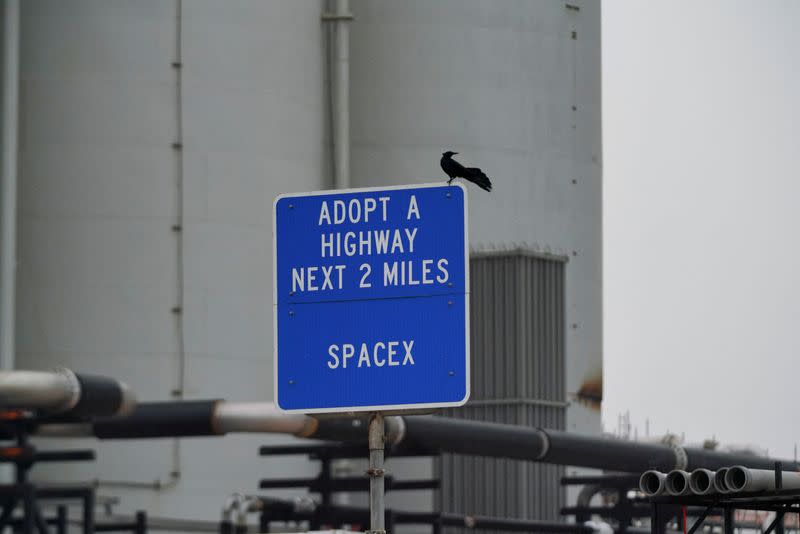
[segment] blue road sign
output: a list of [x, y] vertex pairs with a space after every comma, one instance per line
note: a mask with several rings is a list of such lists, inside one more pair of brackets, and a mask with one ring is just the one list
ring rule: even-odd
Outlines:
[[274, 203], [274, 238], [275, 396], [277, 405], [286, 412], [321, 413], [436, 408], [462, 405], [469, 397], [469, 351], [467, 198], [463, 185], [432, 184], [386, 188], [327, 191], [279, 196]]

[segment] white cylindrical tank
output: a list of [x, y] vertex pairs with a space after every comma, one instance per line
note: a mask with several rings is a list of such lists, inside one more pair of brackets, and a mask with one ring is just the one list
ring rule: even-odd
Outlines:
[[[323, 188], [325, 103], [323, 33], [320, 1], [223, 2], [172, 1], [110, 2], [52, 0], [22, 3], [21, 120], [17, 367], [35, 369], [64, 365], [77, 370], [113, 376], [128, 382], [143, 400], [220, 397], [235, 400], [271, 400], [272, 392], [271, 200], [279, 193]], [[99, 494], [123, 496], [121, 512], [146, 507], [153, 516], [215, 519], [224, 498], [234, 490], [255, 490], [262, 475], [314, 474], [315, 466], [304, 459], [258, 459], [258, 445], [270, 442], [267, 436], [234, 436], [221, 440], [184, 440], [176, 457], [170, 440], [100, 444], [98, 462], [38, 467], [39, 476], [57, 475], [58, 480], [98, 478], [113, 483], [100, 485]], [[156, 491], [143, 489], [159, 481], [168, 487]], [[68, 443], [96, 447], [93, 441]]]
[[[394, 1], [353, 0], [351, 68], [352, 84], [352, 181], [355, 187], [446, 180], [438, 164], [441, 153], [447, 150], [461, 152], [455, 159], [482, 168], [495, 184], [491, 194], [470, 185], [470, 238], [473, 249], [510, 249], [519, 247], [570, 256], [567, 272], [567, 323], [577, 325], [569, 331], [567, 392], [576, 393], [601, 370], [601, 176], [600, 5], [596, 2], [485, 2], [480, 0]], [[568, 428], [600, 431], [600, 413], [579, 403], [570, 407]]]
[[[128, 382], [142, 399], [223, 397], [234, 401], [272, 399], [271, 200], [279, 193], [324, 189], [330, 185], [329, 101], [323, 14], [327, 2], [317, 0], [112, 2], [41, 0], [22, 3], [19, 246], [17, 293], [17, 367], [37, 369], [58, 366], [113, 376]], [[591, 1], [554, 2], [453, 0], [352, 1], [350, 64], [351, 185], [355, 187], [445, 180], [438, 159], [445, 150], [459, 151], [461, 162], [482, 167], [495, 184], [492, 194], [470, 187], [470, 234], [473, 250], [521, 248], [566, 256], [566, 391], [578, 394], [592, 379], [597, 385], [601, 366], [601, 174], [599, 4]], [[269, 437], [233, 435], [223, 439], [183, 440], [179, 450], [169, 441], [100, 444], [97, 463], [37, 467], [37, 474], [65, 479], [101, 478], [100, 494], [122, 496], [121, 513], [144, 507], [154, 516], [216, 519], [223, 498], [233, 491], [255, 491], [261, 477], [314, 476], [318, 467], [304, 459], [258, 459], [257, 450]], [[574, 402], [567, 411], [567, 430], [600, 431], [598, 408]], [[432, 471], [415, 459], [401, 459], [391, 468], [407, 479]], [[406, 498], [397, 493], [399, 509], [431, 507], [431, 493]], [[69, 445], [99, 447], [92, 440]]]
[[[440, 154], [448, 150], [461, 153], [455, 158], [468, 166], [481, 167], [495, 184], [491, 194], [469, 185], [469, 228], [472, 250], [524, 250], [566, 256], [566, 390], [574, 401], [567, 410], [566, 429], [599, 433], [602, 374], [601, 219], [602, 202], [600, 4], [592, 1], [551, 2], [460, 0], [352, 0], [354, 19], [351, 35], [352, 185], [365, 186], [440, 181], [447, 179], [439, 167]], [[516, 512], [530, 514], [524, 501]]]

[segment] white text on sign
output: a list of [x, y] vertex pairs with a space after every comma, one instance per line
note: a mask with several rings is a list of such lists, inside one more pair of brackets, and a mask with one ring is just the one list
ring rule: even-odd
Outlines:
[[[329, 360], [327, 364], [330, 369], [348, 369], [348, 363], [351, 368], [373, 367], [381, 367], [386, 366], [390, 367], [410, 365], [415, 365], [412, 353], [414, 340], [402, 341], [378, 341], [370, 346], [366, 342], [355, 345], [349, 343], [341, 344], [333, 344], [329, 346], [328, 351]], [[400, 353], [400, 344], [403, 348], [402, 360]]]
[[[346, 264], [324, 265], [311, 265], [292, 267], [291, 276], [292, 294], [337, 290], [353, 287], [364, 289], [372, 288], [374, 283], [388, 287], [446, 284], [450, 278], [447, 258], [429, 258], [428, 259], [384, 261], [376, 265], [366, 262], [359, 265], [358, 272], [349, 273]], [[385, 255], [414, 254], [418, 227], [402, 227], [366, 230], [324, 231], [320, 233], [320, 259], [344, 257], [367, 257]], [[317, 224], [321, 229], [327, 230], [346, 223], [353, 225], [364, 224], [377, 220], [389, 222], [391, 197], [379, 196], [330, 201], [323, 200], [320, 207]], [[411, 195], [405, 210], [405, 223], [422, 219], [416, 195]]]

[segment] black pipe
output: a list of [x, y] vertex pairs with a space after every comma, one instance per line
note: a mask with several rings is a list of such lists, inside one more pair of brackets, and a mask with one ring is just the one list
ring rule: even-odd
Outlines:
[[341, 441], [350, 443], [367, 444], [368, 430], [368, 418], [359, 418], [323, 417], [318, 420], [317, 429], [313, 437], [319, 439]]
[[213, 416], [217, 400], [200, 400], [196, 401], [140, 403], [130, 415], [98, 420], [93, 425], [93, 432], [96, 437], [103, 439], [118, 439], [174, 437], [209, 436], [219, 435], [213, 424]]
[[[591, 436], [546, 429], [432, 416], [408, 416], [403, 418], [405, 426], [405, 436], [399, 445], [409, 445], [442, 452], [450, 452], [480, 456], [511, 458], [563, 465], [571, 465], [634, 473], [640, 473], [649, 469], [667, 471], [680, 467], [689, 470], [700, 468], [715, 469], [723, 466], [742, 465], [753, 468], [772, 469], [776, 459], [748, 455], [727, 453], [701, 449], [684, 448]], [[784, 460], [785, 470], [800, 471], [798, 463]], [[679, 459], [680, 453], [685, 453], [686, 465], [681, 466]]]
[[101, 376], [91, 375], [80, 373], [74, 373], [80, 385], [80, 396], [75, 406], [66, 413], [78, 417], [110, 417], [116, 415], [123, 406], [124, 396], [123, 387], [118, 380]]
[[[667, 471], [674, 469], [676, 465], [676, 454], [670, 446], [596, 437], [553, 430], [536, 429], [545, 434], [548, 445], [546, 454], [541, 458], [542, 462], [566, 465], [572, 465], [618, 471], [639, 473], [651, 469]], [[579, 460], [581, 464], [573, 464]], [[691, 468], [703, 467], [698, 465]]]
[[438, 451], [487, 456], [534, 460], [540, 459], [547, 451], [547, 443], [544, 434], [537, 428], [432, 416], [410, 416], [402, 418], [405, 424], [405, 437], [402, 445], [409, 444], [413, 447]]
[[[435, 451], [539, 461], [547, 463], [582, 466], [628, 472], [640, 472], [652, 468], [671, 470], [675, 465], [675, 453], [671, 447], [664, 445], [638, 443], [522, 426], [433, 416], [408, 416], [403, 418], [406, 433], [401, 445]], [[361, 436], [347, 423], [351, 420], [338, 420], [335, 425], [321, 421], [319, 431], [314, 437], [350, 440]], [[347, 428], [346, 432], [337, 433], [338, 428]], [[359, 424], [358, 430], [364, 432]]]
[[405, 417], [405, 443], [442, 452], [451, 452], [484, 456], [534, 460], [549, 463], [599, 468], [627, 472], [639, 472], [654, 468], [670, 471], [675, 465], [675, 453], [669, 446], [631, 442], [522, 426], [429, 416]]
[[[717, 469], [723, 466], [741, 465], [752, 468], [772, 469], [776, 459], [667, 445], [635, 442], [529, 427], [434, 416], [387, 417], [387, 445], [396, 449], [455, 453], [536, 461], [554, 464], [580, 466], [632, 473], [640, 473], [649, 469], [667, 471], [677, 468], [692, 470], [699, 468]], [[105, 439], [205, 436], [220, 435], [214, 425], [216, 400], [140, 403], [131, 415], [96, 421], [93, 426], [93, 435]], [[362, 418], [325, 418], [318, 420], [315, 432], [307, 437], [356, 444], [366, 444], [366, 426]], [[786, 470], [800, 471], [797, 462], [783, 461]]]
[[[751, 454], [741, 453], [722, 453], [705, 449], [685, 449], [688, 457], [688, 464], [694, 468], [702, 467], [711, 470], [715, 470], [725, 467], [740, 465], [753, 469], [764, 469], [773, 470], [777, 461], [773, 458], [756, 456]], [[800, 467], [797, 462], [784, 460], [778, 460], [785, 466], [784, 470], [793, 471], [799, 471]]]

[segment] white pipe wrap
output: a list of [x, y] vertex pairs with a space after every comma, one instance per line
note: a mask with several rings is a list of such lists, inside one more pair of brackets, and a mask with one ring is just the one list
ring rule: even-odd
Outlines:
[[65, 369], [58, 369], [50, 372], [36, 371], [0, 371], [0, 408], [17, 408], [60, 412], [67, 411], [75, 406], [80, 399], [80, 385], [76, 376], [72, 371]]
[[72, 412], [79, 417], [90, 417], [121, 415], [129, 414], [136, 405], [135, 395], [126, 384], [116, 379], [83, 374], [79, 375], [68, 369], [59, 368], [51, 371], [28, 371], [24, 370], [0, 371], [0, 408], [29, 410], [50, 413]]
[[214, 430], [219, 434], [224, 434], [232, 432], [259, 433], [283, 433], [306, 437], [311, 436], [316, 429], [317, 420], [302, 414], [288, 414], [281, 411], [273, 403], [263, 402], [254, 402], [246, 403], [220, 401], [216, 406], [212, 419]]

